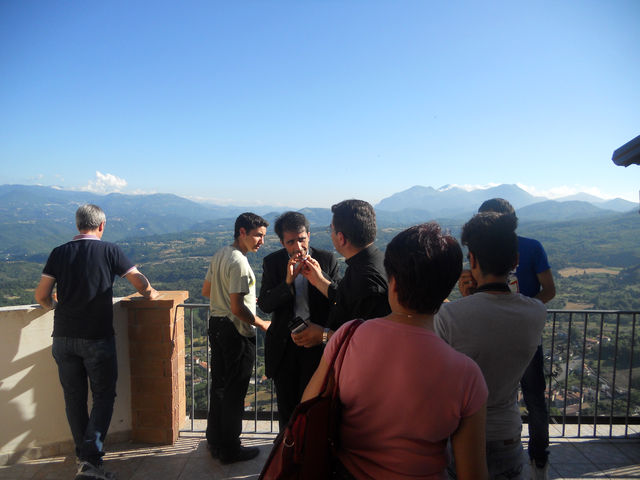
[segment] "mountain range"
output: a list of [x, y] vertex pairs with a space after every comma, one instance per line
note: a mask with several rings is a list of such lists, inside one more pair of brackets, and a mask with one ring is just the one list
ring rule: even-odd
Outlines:
[[[510, 184], [502, 184], [497, 186], [485, 189], [477, 189], [469, 191], [456, 186], [446, 185], [437, 189], [431, 187], [415, 186], [386, 198], [382, 200], [374, 207], [378, 210], [389, 211], [400, 211], [408, 209], [416, 209], [424, 211], [433, 211], [439, 217], [450, 217], [468, 213], [475, 210], [485, 200], [492, 198], [506, 198], [518, 211], [523, 207], [550, 200], [548, 198], [532, 195], [516, 185]], [[580, 193], [555, 200], [560, 203], [571, 202], [583, 202], [588, 203], [600, 209], [622, 212], [626, 212], [635, 207], [634, 203], [621, 199], [606, 200], [584, 193]]]
[[[180, 232], [187, 230], [214, 231], [231, 229], [236, 216], [245, 211], [253, 211], [272, 221], [283, 211], [297, 209], [306, 215], [312, 225], [326, 227], [331, 221], [330, 208], [297, 208], [266, 206], [222, 206], [199, 203], [172, 194], [128, 195], [117, 193], [102, 195], [89, 192], [63, 190], [51, 187], [18, 185], [0, 185], [0, 255], [8, 259], [47, 252], [54, 246], [75, 235], [74, 213], [78, 206], [85, 203], [99, 204], [107, 212], [108, 239], [112, 241], [155, 234]], [[446, 186], [436, 189], [431, 187], [415, 186], [386, 198], [375, 205], [379, 227], [408, 225], [433, 219], [463, 222], [473, 214], [484, 200], [495, 197], [505, 198], [513, 204], [521, 222], [534, 221], [552, 222], [612, 216], [638, 208], [637, 204], [620, 199], [606, 201], [586, 194], [580, 194], [557, 200], [534, 196], [515, 185], [504, 184], [487, 189], [468, 191], [458, 187]]]

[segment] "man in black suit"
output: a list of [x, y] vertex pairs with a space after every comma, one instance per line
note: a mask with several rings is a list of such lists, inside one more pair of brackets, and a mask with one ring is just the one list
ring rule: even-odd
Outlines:
[[274, 228], [284, 248], [265, 257], [263, 264], [263, 274], [257, 306], [266, 313], [272, 313], [272, 323], [266, 333], [265, 348], [265, 359], [266, 375], [274, 380], [277, 395], [280, 430], [284, 429], [308, 382], [316, 369], [321, 357], [323, 349], [322, 344], [309, 348], [294, 345], [291, 336], [292, 321], [295, 319], [299, 328], [305, 328], [302, 322], [321, 328], [325, 327], [331, 304], [327, 297], [313, 286], [309, 282], [301, 272], [308, 258], [313, 258], [319, 265], [323, 274], [329, 282], [337, 281], [338, 265], [334, 255], [330, 252], [309, 247], [310, 232], [308, 220], [301, 213], [289, 211], [283, 214], [276, 220]]

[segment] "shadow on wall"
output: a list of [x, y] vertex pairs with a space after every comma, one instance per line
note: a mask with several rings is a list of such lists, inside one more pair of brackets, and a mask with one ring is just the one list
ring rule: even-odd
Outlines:
[[64, 411], [62, 391], [59, 385], [56, 365], [51, 354], [51, 337], [53, 315], [37, 307], [27, 310], [11, 311], [3, 315], [2, 328], [2, 340], [0, 344], [0, 403], [2, 414], [0, 424], [0, 451], [3, 465], [17, 462], [32, 449], [53, 442], [60, 441], [70, 437]]

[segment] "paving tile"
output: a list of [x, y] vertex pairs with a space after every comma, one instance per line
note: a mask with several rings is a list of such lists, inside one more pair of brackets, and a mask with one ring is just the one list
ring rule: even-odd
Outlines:
[[[210, 457], [203, 432], [183, 432], [174, 446], [162, 446], [125, 443], [111, 445], [105, 459], [105, 468], [118, 474], [119, 480], [190, 480], [194, 478], [201, 480], [239, 480], [256, 479], [271, 450], [275, 434], [257, 433], [243, 434], [242, 445], [259, 447], [260, 455], [254, 460], [224, 466]], [[549, 478], [556, 479], [584, 480], [597, 478], [626, 479], [640, 479], [640, 435], [637, 439], [559, 438], [551, 436]], [[75, 475], [75, 462], [73, 458], [55, 457], [46, 459], [28, 461], [20, 464], [0, 468], [0, 480], [68, 480]], [[567, 435], [577, 433], [576, 426], [568, 426]], [[525, 434], [523, 443], [526, 449], [528, 439]], [[558, 425], [551, 425], [552, 430], [557, 429]], [[265, 425], [258, 425], [259, 430]]]
[[130, 478], [132, 480], [165, 479], [175, 479], [182, 473], [188, 460], [188, 455], [175, 455], [149, 456], [144, 459], [134, 473]]
[[563, 478], [555, 469], [553, 465], [553, 464], [550, 463], [548, 471], [548, 476], [549, 480], [561, 479]]
[[192, 456], [179, 476], [175, 477], [178, 480], [191, 480], [195, 478], [202, 480], [215, 480], [225, 478], [225, 472], [222, 467], [222, 465], [209, 457], [194, 457]]
[[104, 466], [105, 470], [115, 473], [118, 479], [125, 479], [132, 478], [145, 459], [141, 457], [121, 457], [105, 461]]
[[76, 473], [75, 461], [70, 460], [66, 461], [64, 457], [56, 457], [47, 459], [30, 460], [23, 463], [10, 466], [0, 467], [0, 479], [4, 480], [25, 479], [51, 479], [51, 480], [72, 478]]
[[559, 476], [553, 477], [569, 480], [583, 479], [600, 478], [606, 479], [611, 478], [606, 474], [605, 474], [592, 464], [588, 462], [584, 463], [553, 463], [553, 471]]
[[616, 479], [640, 479], [640, 465], [636, 464], [631, 464], [624, 466], [617, 464], [608, 465], [599, 465], [603, 473], [607, 475], [607, 478]]
[[36, 469], [42, 468], [38, 466], [24, 465], [16, 465], [6, 466], [0, 467], [0, 479], [5, 480], [28, 479], [32, 479], [36, 472]]
[[569, 464], [590, 462], [589, 460], [576, 446], [569, 442], [551, 442], [549, 449], [550, 455], [550, 460], [553, 465], [558, 463], [563, 464]]
[[616, 445], [610, 442], [605, 442], [596, 440], [588, 443], [584, 443], [579, 446], [580, 452], [588, 458], [593, 463], [598, 466], [603, 465], [618, 465], [625, 466], [632, 462], [631, 461], [628, 456], [623, 453]]
[[619, 450], [630, 460], [636, 464], [640, 464], [640, 441], [620, 441], [612, 444]]

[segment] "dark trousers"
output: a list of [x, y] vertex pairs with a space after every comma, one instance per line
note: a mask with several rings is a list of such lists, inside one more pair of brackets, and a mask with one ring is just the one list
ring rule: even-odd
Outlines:
[[273, 379], [277, 397], [278, 415], [280, 432], [284, 430], [295, 408], [298, 404], [309, 381], [318, 366], [323, 350], [322, 346], [318, 346], [310, 348], [298, 347], [291, 341], [289, 341], [283, 358]]
[[524, 399], [528, 412], [529, 441], [528, 448], [529, 457], [541, 466], [545, 464], [548, 457], [549, 435], [549, 420], [545, 392], [544, 360], [542, 346], [541, 344], [537, 349], [521, 380], [521, 387]]
[[211, 317], [209, 321], [209, 338], [212, 352], [211, 357], [211, 374], [210, 405], [207, 422], [206, 437], [209, 444], [219, 450], [221, 456], [232, 455], [240, 446], [240, 436], [242, 429], [242, 421], [245, 399], [255, 359], [255, 337], [250, 338], [240, 335], [232, 322], [225, 317]]
[[[104, 454], [103, 445], [111, 420], [116, 393], [117, 369], [117, 359], [114, 337], [97, 340], [65, 337], [53, 337], [52, 353], [58, 367], [59, 376], [64, 394], [66, 413], [75, 444], [76, 455], [82, 461], [87, 461], [96, 466], [100, 465]], [[90, 382], [93, 402], [91, 412], [88, 412], [88, 386]]]

